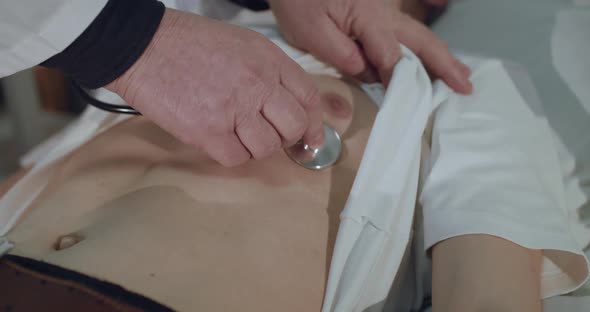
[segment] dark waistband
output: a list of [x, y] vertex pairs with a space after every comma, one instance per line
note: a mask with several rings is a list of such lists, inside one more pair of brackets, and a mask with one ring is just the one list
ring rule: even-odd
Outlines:
[[160, 311], [165, 312], [173, 310], [148, 298], [129, 291], [118, 285], [104, 281], [47, 263], [19, 256], [8, 255], [0, 258], [0, 311], [66, 311], [103, 312], [118, 311], [127, 312]]

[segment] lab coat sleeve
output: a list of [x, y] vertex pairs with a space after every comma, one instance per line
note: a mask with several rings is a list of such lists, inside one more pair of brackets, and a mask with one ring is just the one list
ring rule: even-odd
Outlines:
[[33, 67], [65, 49], [87, 28], [104, 7], [109, 0], [0, 0], [0, 77], [4, 77], [27, 68]]

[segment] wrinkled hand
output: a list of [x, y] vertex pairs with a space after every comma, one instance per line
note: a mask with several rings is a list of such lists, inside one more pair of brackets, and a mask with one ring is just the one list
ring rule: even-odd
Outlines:
[[316, 147], [324, 143], [318, 92], [313, 82], [298, 65], [273, 44], [257, 33], [188, 13], [167, 9], [157, 32], [142, 56], [126, 73], [106, 87], [112, 91], [116, 92], [128, 103], [161, 127], [182, 141], [203, 150], [222, 165], [233, 166], [240, 164], [251, 158], [260, 159], [303, 138], [306, 143]]
[[346, 74], [358, 77], [366, 81], [374, 81], [379, 78], [387, 84], [395, 65], [401, 56], [399, 44], [401, 42], [419, 56], [432, 75], [443, 80], [456, 91], [470, 94], [472, 87], [468, 79], [470, 69], [452, 56], [445, 43], [440, 40], [426, 27], [400, 11], [398, 0], [268, 0], [284, 36], [290, 43], [315, 55], [319, 58], [333, 65]]

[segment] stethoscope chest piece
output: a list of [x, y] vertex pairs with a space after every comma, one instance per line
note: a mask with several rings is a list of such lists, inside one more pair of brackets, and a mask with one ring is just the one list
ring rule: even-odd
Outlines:
[[316, 149], [309, 146], [301, 141], [290, 147], [285, 149], [286, 154], [296, 163], [303, 167], [313, 170], [321, 170], [330, 167], [338, 161], [342, 152], [342, 143], [339, 135], [334, 129], [329, 126], [324, 124], [325, 144], [321, 147]]

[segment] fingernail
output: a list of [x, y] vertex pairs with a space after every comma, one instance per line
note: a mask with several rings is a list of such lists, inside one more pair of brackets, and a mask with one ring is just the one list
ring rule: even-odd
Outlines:
[[453, 71], [452, 75], [452, 79], [455, 84], [460, 90], [457, 90], [465, 94], [470, 94], [472, 91], [473, 87], [467, 76], [461, 69], [457, 69]]
[[459, 61], [459, 65], [462, 72], [467, 78], [471, 75], [471, 68], [466, 65], [460, 62]]
[[325, 138], [324, 137], [324, 132], [322, 131], [318, 131], [318, 134], [311, 138], [306, 138], [304, 141], [304, 143], [313, 148], [319, 148], [323, 146]]
[[304, 141], [301, 139], [296, 139], [298, 140], [286, 141], [283, 143], [283, 148], [287, 148], [292, 146], [296, 144], [302, 143]]

